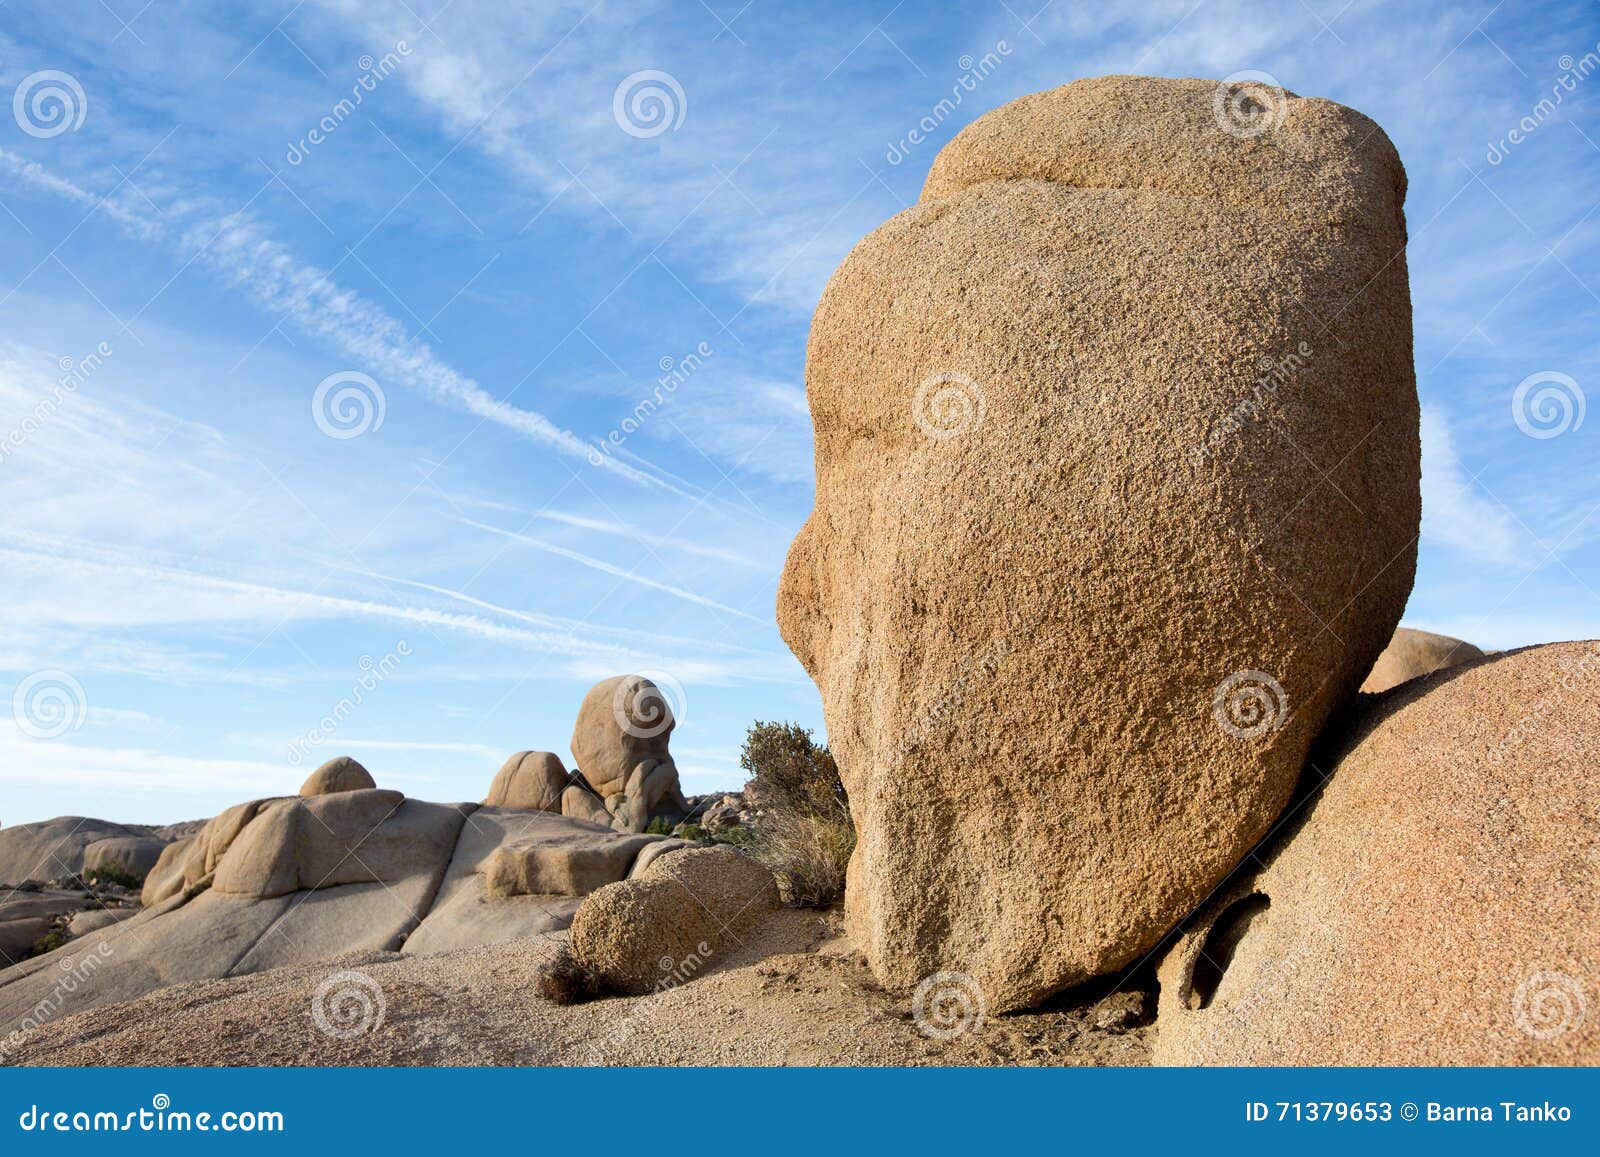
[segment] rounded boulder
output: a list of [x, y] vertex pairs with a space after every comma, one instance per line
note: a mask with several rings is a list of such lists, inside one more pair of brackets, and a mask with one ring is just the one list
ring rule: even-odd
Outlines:
[[1595, 769], [1600, 766], [1600, 642], [1539, 646], [1442, 671], [1379, 701], [1329, 735], [1327, 760], [1313, 756], [1306, 799], [1261, 855], [1265, 867], [1241, 879], [1194, 917], [1161, 962], [1156, 1063], [1202, 1065], [1592, 1065], [1600, 1063], [1600, 822], [1595, 811]]
[[1306, 752], [1334, 705], [1354, 690], [1392, 634], [1411, 587], [1420, 517], [1418, 428], [1399, 156], [1377, 124], [1340, 104], [1273, 91], [1266, 126], [1234, 124], [1231, 89], [1208, 81], [1110, 76], [1027, 97], [980, 117], [938, 154], [919, 202], [858, 243], [826, 287], [811, 328], [805, 377], [815, 432], [816, 507], [789, 552], [777, 599], [781, 634], [820, 688], [827, 727], [859, 836], [847, 881], [846, 924], [882, 983], [901, 992], [945, 969], [970, 974], [995, 1012], [1020, 1008], [1138, 959], [1227, 875], [1285, 807]]

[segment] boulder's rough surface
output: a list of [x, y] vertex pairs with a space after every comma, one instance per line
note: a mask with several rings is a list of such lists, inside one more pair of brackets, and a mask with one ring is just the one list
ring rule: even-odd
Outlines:
[[564, 840], [585, 834], [589, 839], [623, 839], [608, 829], [544, 812], [487, 806], [476, 809], [465, 821], [449, 867], [430, 912], [417, 929], [405, 940], [404, 951], [409, 954], [428, 954], [557, 932], [568, 927], [582, 897], [553, 894], [498, 895], [490, 891], [486, 869], [502, 848], [511, 845], [524, 846], [544, 839]]
[[325, 762], [310, 774], [299, 790], [299, 796], [311, 797], [343, 792], [372, 789], [377, 786], [369, 771], [362, 764], [347, 756], [340, 756]]
[[367, 789], [306, 798], [269, 801], [232, 843], [213, 875], [213, 889], [219, 893], [263, 899], [341, 885], [392, 882], [418, 873], [442, 879], [465, 816], [459, 807], [405, 799], [397, 790]]
[[882, 982], [900, 990], [941, 969], [972, 974], [994, 1012], [1015, 1009], [1136, 959], [1226, 875], [1285, 806], [1306, 751], [1333, 706], [1354, 690], [1392, 634], [1411, 587], [1420, 514], [1418, 428], [1403, 220], [1404, 170], [1386, 135], [1367, 117], [1329, 101], [1278, 94], [1266, 132], [1240, 132], [1212, 82], [1111, 76], [1028, 97], [979, 118], [938, 154], [919, 203], [862, 240], [832, 277], [816, 313], [807, 350], [807, 394], [816, 432], [817, 506], [792, 546], [777, 598], [781, 633], [821, 689], [828, 731], [859, 833], [847, 890], [847, 924]]
[[[681, 790], [677, 768], [668, 749], [670, 734], [676, 722], [667, 694], [652, 681], [638, 675], [623, 675], [604, 680], [592, 687], [581, 704], [571, 743], [573, 755], [588, 787], [602, 803], [609, 817], [609, 826], [621, 831], [642, 832], [655, 817], [676, 825], [687, 815], [688, 807]], [[563, 813], [577, 815], [588, 802], [578, 796], [571, 810]]]
[[145, 878], [141, 893], [141, 904], [146, 907], [151, 907], [181, 892], [185, 886], [185, 872], [187, 859], [197, 837], [191, 836], [176, 840], [165, 847], [157, 861]]
[[711, 966], [717, 956], [739, 943], [741, 934], [780, 905], [777, 886], [771, 872], [753, 860], [723, 847], [677, 851], [654, 859], [637, 877], [598, 889], [580, 904], [570, 931], [573, 956], [598, 975], [608, 991], [637, 996], [685, 982]]
[[0, 883], [14, 886], [28, 880], [58, 880], [80, 875], [84, 869], [85, 850], [102, 839], [145, 838], [146, 830], [86, 817], [66, 816], [44, 821], [0, 829]]
[[102, 839], [85, 846], [83, 858], [83, 871], [110, 870], [132, 877], [142, 882], [155, 867], [168, 844], [159, 838], [143, 836], [128, 836]]
[[69, 922], [68, 929], [72, 937], [80, 937], [134, 917], [138, 914], [138, 908], [98, 908], [86, 909], [75, 914]]
[[1413, 679], [1484, 657], [1484, 652], [1472, 644], [1451, 637], [1418, 630], [1399, 627], [1360, 687], [1361, 692], [1380, 693]]
[[1600, 764], [1600, 643], [1544, 645], [1443, 671], [1399, 690], [1329, 732], [1330, 776], [1263, 851], [1264, 869], [1235, 881], [1186, 928], [1160, 965], [1157, 1063], [1309, 1065], [1594, 1065], [1600, 1053], [1600, 820], [1595, 807], [1595, 773]]
[[582, 784], [573, 784], [564, 791], [561, 798], [561, 814], [566, 817], [585, 820], [609, 827], [613, 818], [601, 798]]
[[626, 877], [635, 859], [644, 847], [663, 838], [651, 835], [620, 835], [609, 830], [595, 831], [576, 830], [560, 834], [544, 833], [531, 839], [503, 844], [487, 859], [482, 870], [490, 896], [548, 895], [581, 896]]
[[555, 753], [536, 751], [522, 751], [511, 756], [496, 775], [484, 803], [488, 806], [562, 812], [562, 796], [569, 786], [573, 786], [572, 777]]

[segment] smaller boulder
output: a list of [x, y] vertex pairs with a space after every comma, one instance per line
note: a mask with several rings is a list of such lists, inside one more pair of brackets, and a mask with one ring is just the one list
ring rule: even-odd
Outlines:
[[142, 882], [155, 867], [168, 845], [159, 838], [131, 836], [102, 839], [88, 845], [84, 851], [83, 874], [110, 871]]
[[490, 806], [561, 812], [564, 793], [572, 783], [572, 777], [556, 754], [542, 751], [522, 751], [511, 756], [496, 775], [484, 803]]
[[607, 827], [611, 825], [612, 817], [605, 804], [595, 793], [580, 783], [573, 783], [562, 793], [560, 813], [568, 817], [585, 820]]
[[1399, 626], [1360, 687], [1360, 692], [1379, 693], [1434, 672], [1485, 657], [1485, 653], [1473, 644], [1451, 637]]
[[740, 825], [744, 806], [743, 797], [729, 794], [705, 808], [700, 818], [701, 827], [710, 834]]
[[575, 960], [594, 975], [606, 991], [626, 995], [642, 995], [681, 984], [703, 973], [719, 955], [727, 953], [756, 922], [779, 907], [778, 887], [770, 871], [752, 859], [725, 848], [680, 850], [657, 858], [636, 877], [600, 888], [581, 904], [572, 924], [570, 946]]
[[302, 785], [298, 794], [304, 798], [358, 790], [374, 789], [377, 785], [368, 770], [356, 760], [346, 756], [340, 756], [326, 762], [315, 770]]

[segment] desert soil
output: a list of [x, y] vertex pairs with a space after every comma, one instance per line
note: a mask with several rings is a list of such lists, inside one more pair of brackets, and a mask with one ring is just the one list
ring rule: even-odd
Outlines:
[[[20, 1042], [13, 1063], [51, 1065], [1135, 1065], [1149, 1063], [1154, 997], [1129, 988], [1069, 997], [1035, 1013], [991, 1018], [950, 1040], [925, 1036], [912, 1016], [910, 1000], [883, 992], [841, 936], [836, 916], [783, 909], [752, 931], [738, 951], [696, 980], [648, 997], [606, 999], [569, 1007], [552, 1005], [536, 994], [536, 973], [564, 941], [564, 934], [430, 956], [372, 953], [234, 978], [181, 985], [43, 1025]], [[357, 969], [382, 989], [382, 1023], [362, 1034], [344, 1040], [320, 1030], [311, 1015], [318, 988], [335, 972]]]

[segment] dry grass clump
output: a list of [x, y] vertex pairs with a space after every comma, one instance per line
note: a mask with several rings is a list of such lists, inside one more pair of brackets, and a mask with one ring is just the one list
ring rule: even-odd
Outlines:
[[555, 959], [538, 971], [536, 985], [540, 996], [556, 1005], [573, 1005], [595, 999], [603, 993], [599, 976], [575, 957], [567, 947], [562, 947]]
[[773, 872], [785, 903], [797, 907], [828, 908], [842, 900], [848, 863], [855, 844], [855, 831], [848, 815], [776, 812], [761, 817], [758, 837], [750, 846], [750, 851]]

